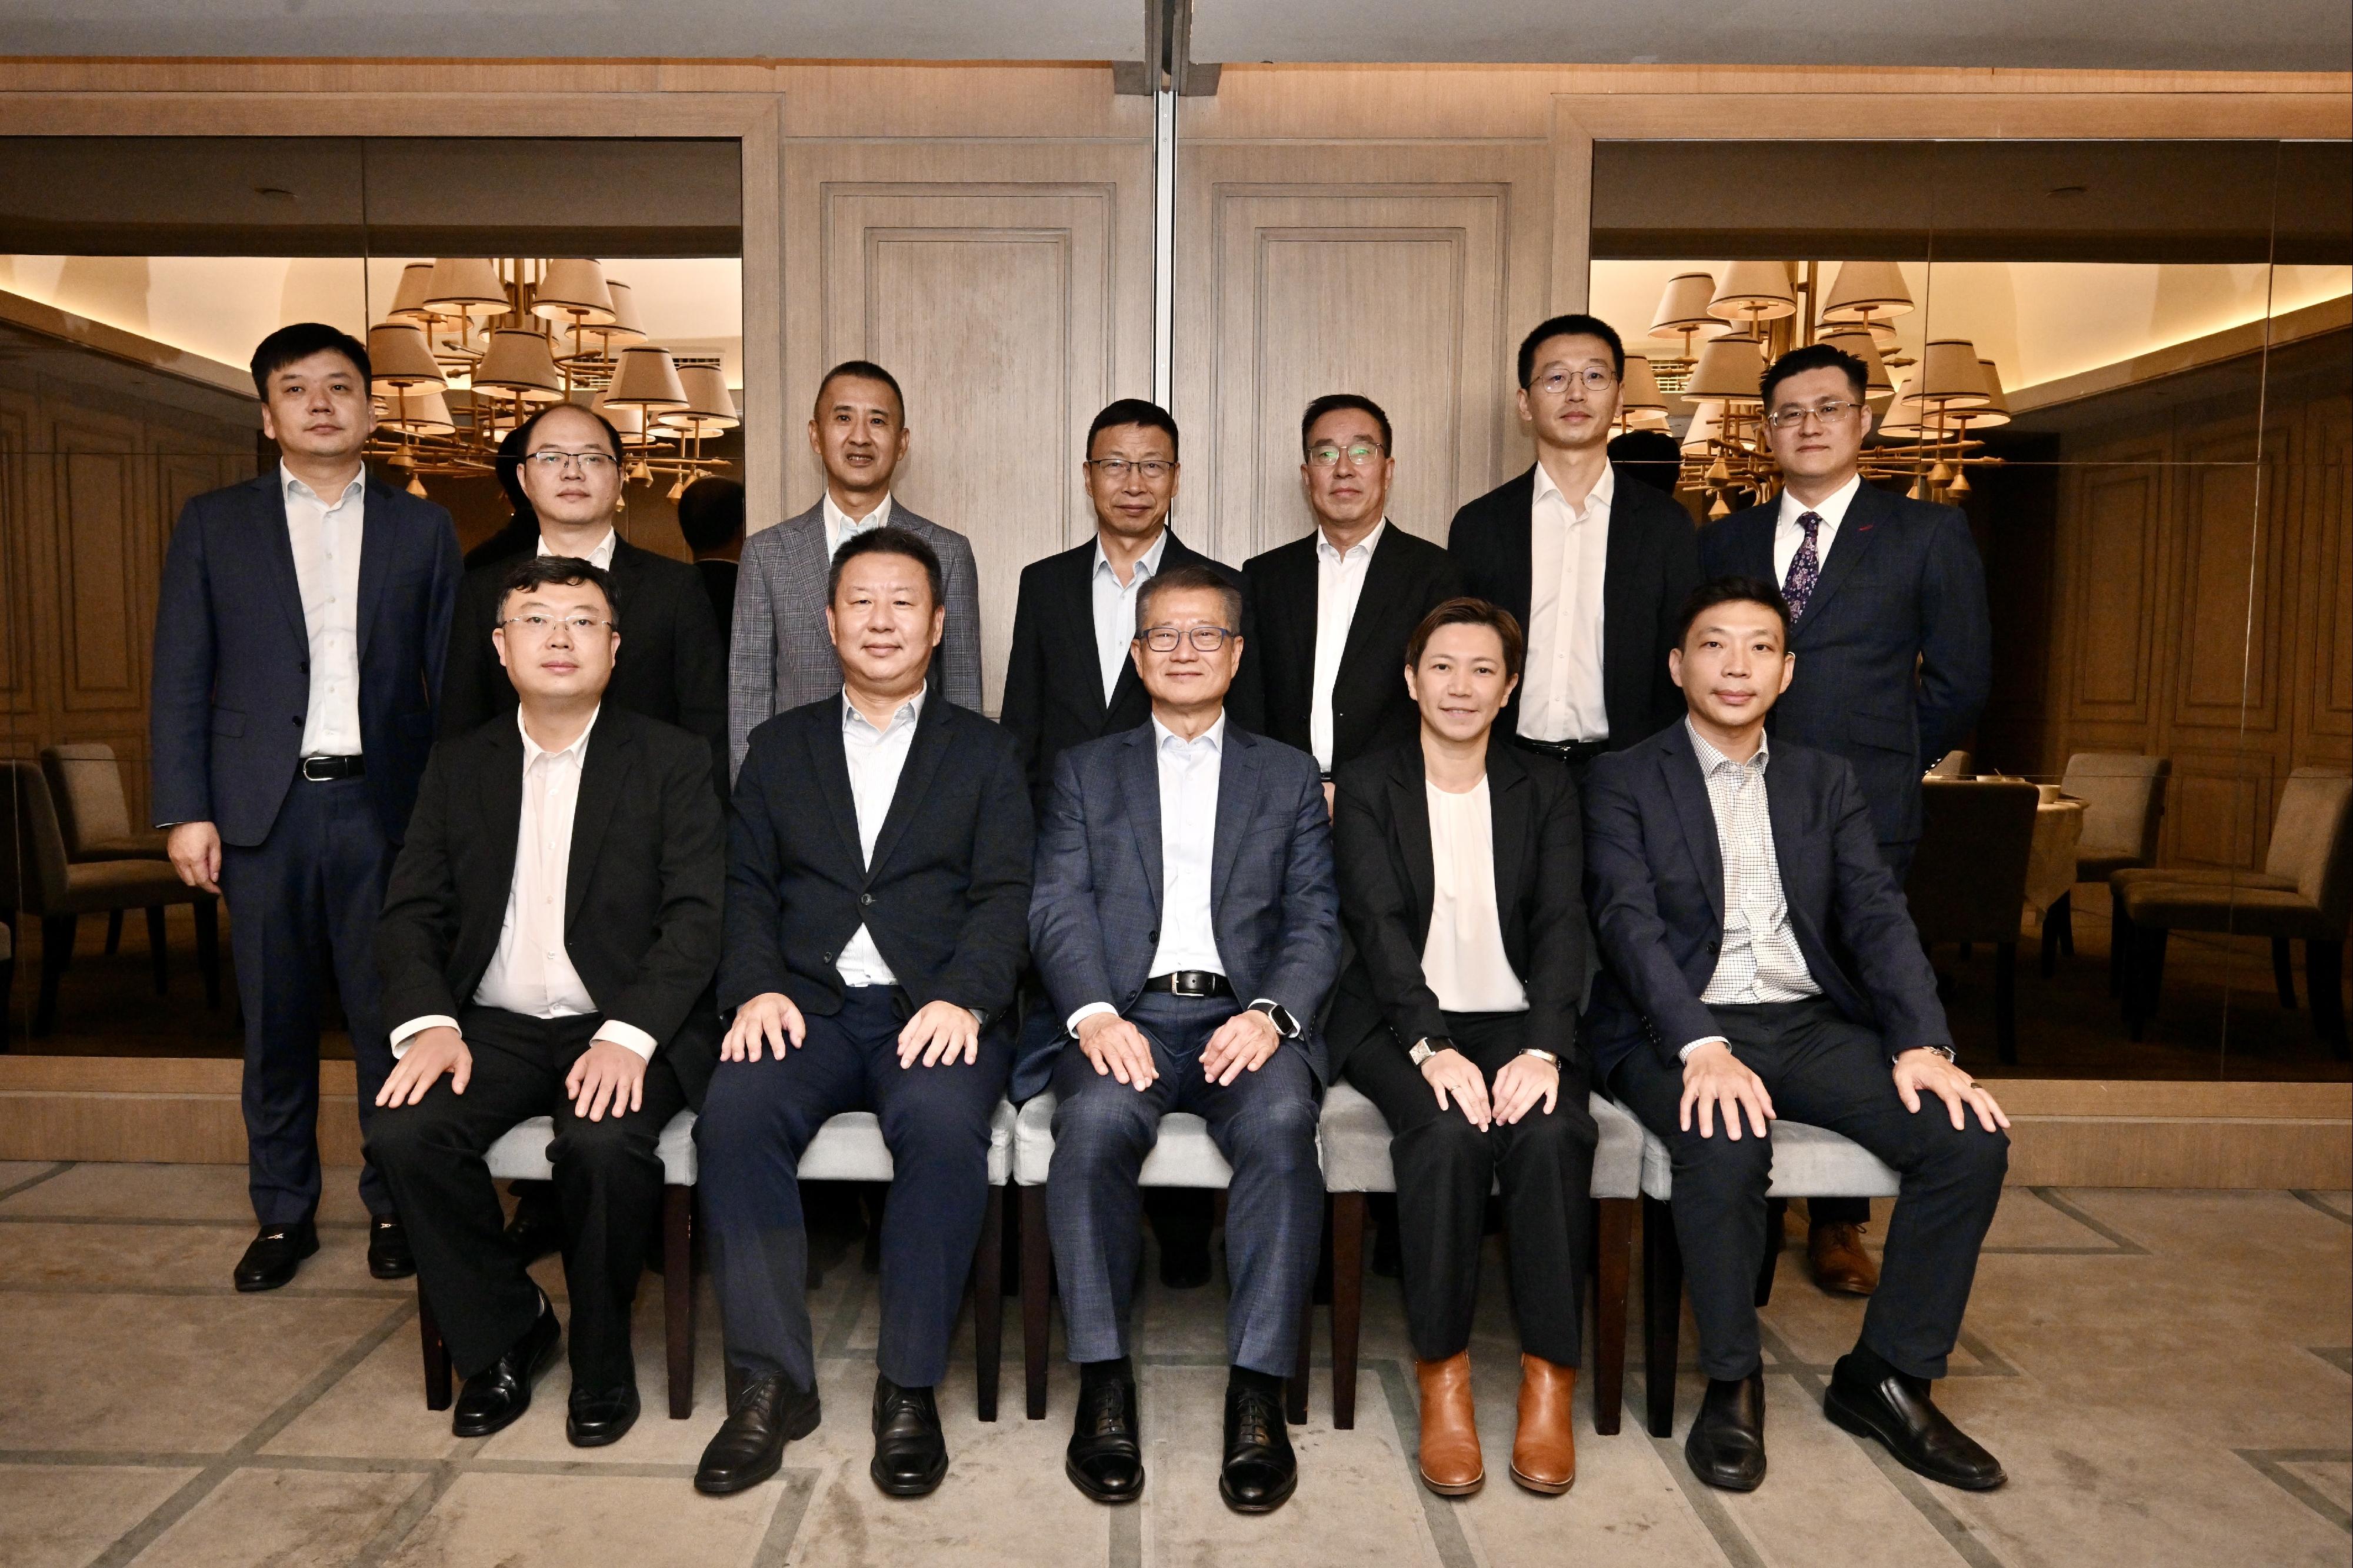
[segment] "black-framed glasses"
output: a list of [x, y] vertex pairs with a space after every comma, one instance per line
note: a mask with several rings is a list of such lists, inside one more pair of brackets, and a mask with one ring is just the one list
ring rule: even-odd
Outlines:
[[1315, 467], [1335, 468], [1344, 454], [1354, 464], [1362, 468], [1384, 457], [1383, 447], [1372, 442], [1360, 440], [1343, 446], [1328, 442], [1320, 443], [1309, 448], [1306, 454], [1307, 460]]
[[1864, 405], [1849, 400], [1829, 400], [1810, 405], [1784, 405], [1765, 416], [1764, 423], [1777, 430], [1798, 429], [1810, 416], [1825, 426], [1841, 422]]
[[552, 449], [542, 449], [526, 454], [523, 460], [544, 473], [559, 473], [567, 464], [576, 465], [583, 475], [592, 477], [601, 476], [617, 468], [618, 460], [607, 452], [569, 452]]
[[504, 618], [501, 624], [508, 627], [519, 627], [525, 634], [534, 638], [544, 639], [559, 626], [571, 637], [579, 637], [598, 635], [614, 625], [610, 620], [582, 615], [559, 617], [542, 614], [534, 614]]
[[1556, 370], [1536, 379], [1533, 385], [1536, 389], [1556, 396], [1563, 395], [1573, 382], [1590, 393], [1599, 393], [1615, 384], [1617, 377], [1610, 372], [1597, 366], [1589, 366], [1576, 370]]
[[1124, 481], [1132, 469], [1147, 481], [1157, 481], [1174, 470], [1177, 465], [1174, 460], [1148, 459], [1134, 461], [1122, 458], [1108, 458], [1102, 459], [1088, 459], [1085, 464], [1103, 477], [1114, 482]]
[[1164, 626], [1147, 628], [1138, 633], [1137, 637], [1150, 650], [1162, 653], [1175, 651], [1181, 640], [1188, 640], [1195, 650], [1204, 653], [1217, 653], [1228, 640], [1239, 636], [1238, 632], [1227, 628], [1207, 625], [1198, 625], [1188, 628]]

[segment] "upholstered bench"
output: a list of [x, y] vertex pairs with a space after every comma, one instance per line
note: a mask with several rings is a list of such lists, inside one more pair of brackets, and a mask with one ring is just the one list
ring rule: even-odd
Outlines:
[[[1334, 1418], [1336, 1428], [1353, 1428], [1361, 1321], [1366, 1194], [1397, 1190], [1389, 1152], [1391, 1131], [1374, 1102], [1345, 1081], [1326, 1090], [1319, 1125], [1319, 1147], [1326, 1188], [1332, 1196]], [[1598, 1094], [1588, 1100], [1599, 1133], [1590, 1191], [1596, 1205], [1596, 1342], [1591, 1358], [1595, 1430], [1608, 1436], [1620, 1430], [1632, 1219], [1640, 1185], [1644, 1133], [1633, 1116]]]
[[[1641, 1183], [1644, 1224], [1645, 1366], [1649, 1429], [1655, 1437], [1672, 1436], [1683, 1280], [1682, 1256], [1672, 1216], [1672, 1154], [1662, 1139], [1644, 1129]], [[1900, 1175], [1853, 1142], [1827, 1129], [1776, 1119], [1768, 1134], [1773, 1152], [1767, 1194], [1767, 1246], [1757, 1286], [1757, 1305], [1768, 1302], [1788, 1199], [1794, 1197], [1894, 1197], [1901, 1192]]]

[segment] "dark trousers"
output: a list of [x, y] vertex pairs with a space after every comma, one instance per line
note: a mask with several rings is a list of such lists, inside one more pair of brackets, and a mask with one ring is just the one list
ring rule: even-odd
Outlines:
[[[1584, 1072], [1564, 1063], [1558, 1103], [1548, 1114], [1540, 1103], [1512, 1125], [1497, 1122], [1482, 1133], [1454, 1103], [1440, 1110], [1432, 1088], [1401, 1049], [1384, 1037], [1366, 1042], [1347, 1061], [1346, 1079], [1377, 1106], [1392, 1131], [1391, 1155], [1397, 1185], [1401, 1273], [1409, 1330], [1418, 1359], [1439, 1362], [1468, 1348], [1472, 1330], [1487, 1197], [1501, 1182], [1512, 1302], [1523, 1350], [1559, 1365], [1578, 1364], [1586, 1260], [1589, 1244], [1591, 1173], [1598, 1131], [1589, 1111]], [[1445, 1014], [1449, 1035], [1488, 1082], [1525, 1047], [1525, 1014]]]
[[461, 1096], [441, 1077], [417, 1104], [378, 1110], [368, 1131], [368, 1152], [388, 1184], [412, 1239], [421, 1280], [458, 1371], [468, 1377], [489, 1366], [523, 1334], [537, 1310], [538, 1289], [502, 1241], [503, 1214], [483, 1156], [490, 1146], [521, 1121], [550, 1114], [556, 1132], [549, 1152], [563, 1222], [565, 1270], [570, 1301], [571, 1363], [575, 1388], [601, 1390], [635, 1385], [629, 1331], [631, 1302], [660, 1209], [664, 1172], [656, 1149], [660, 1133], [687, 1100], [663, 1053], [658, 1051], [646, 1070], [641, 1108], [587, 1121], [575, 1116], [564, 1080], [603, 1020], [596, 1014], [543, 1021], [491, 1008], [469, 1007], [458, 1018], [473, 1060], [471, 1079]]
[[[230, 915], [232, 950], [246, 1032], [242, 1104], [248, 1139], [249, 1195], [263, 1226], [297, 1223], [313, 1216], [322, 1186], [317, 1140], [320, 1013], [330, 964], [348, 1025], [357, 1072], [359, 1120], [364, 1136], [392, 1061], [380, 1000], [375, 935], [396, 847], [385, 836], [363, 779], [310, 782], [294, 781], [265, 840], [255, 847], [223, 846], [220, 881]], [[371, 1214], [392, 1214], [395, 1201], [372, 1163], [360, 1173], [359, 1192]]]
[[1318, 1084], [1304, 1055], [1294, 1045], [1281, 1045], [1261, 1068], [1220, 1087], [1203, 1072], [1199, 1055], [1216, 1028], [1238, 1010], [1232, 998], [1187, 998], [1154, 993], [1144, 995], [1126, 1016], [1150, 1040], [1158, 1078], [1142, 1090], [1099, 1074], [1074, 1042], [1055, 1063], [1054, 1150], [1049, 1173], [1049, 1225], [1064, 1310], [1070, 1359], [1083, 1363], [1128, 1354], [1134, 1281], [1142, 1244], [1139, 1170], [1156, 1142], [1162, 1114], [1181, 1110], [1203, 1116], [1212, 1141], [1232, 1168], [1226, 1226], [1229, 1280], [1229, 1363], [1280, 1377], [1293, 1372], [1303, 1305], [1314, 1280], [1321, 1238], [1323, 1187], [1315, 1144]]
[[807, 1242], [797, 1183], [797, 1160], [827, 1120], [839, 1112], [875, 1112], [895, 1168], [881, 1226], [881, 1329], [877, 1364], [883, 1375], [903, 1387], [933, 1387], [944, 1380], [950, 1341], [986, 1212], [990, 1122], [1010, 1073], [1011, 1047], [1000, 1030], [983, 1033], [977, 1062], [900, 1067], [896, 1042], [905, 1018], [891, 987], [849, 987], [839, 1013], [807, 1016], [805, 1043], [779, 1060], [719, 1063], [696, 1128], [702, 1208], [730, 1369], [758, 1378], [783, 1375], [803, 1389], [815, 1388], [814, 1351], [807, 1302]]
[[[2006, 1133], [1984, 1131], [1973, 1116], [1957, 1131], [1942, 1102], [1927, 1096], [1917, 1114], [1904, 1110], [1878, 1034], [1842, 1018], [1828, 1001], [1814, 1000], [1711, 1009], [1734, 1054], [1761, 1078], [1778, 1116], [1841, 1132], [1901, 1173], [1902, 1190], [1889, 1226], [1881, 1281], [1865, 1311], [1861, 1341], [1901, 1372], [1925, 1378], [1941, 1378], [1963, 1317], [1979, 1251], [2000, 1195], [2010, 1146]], [[1711, 1137], [1679, 1130], [1683, 1072], [1652, 1051], [1640, 1048], [1613, 1070], [1612, 1091], [1671, 1149], [1673, 1180], [1672, 1210], [1701, 1344], [1701, 1365], [1712, 1379], [1743, 1378], [1761, 1364], [1754, 1295], [1763, 1255], [1771, 1139], [1728, 1139], [1720, 1119]]]
[[[1870, 1218], [1870, 1200], [1862, 1198], [1825, 1198], [1804, 1200], [1809, 1226], [1866, 1225]], [[1904, 885], [1917, 847], [1917, 840], [1880, 843], [1876, 846], [1900, 888]], [[1767, 1244], [1778, 1247], [1781, 1237], [1769, 1236]]]

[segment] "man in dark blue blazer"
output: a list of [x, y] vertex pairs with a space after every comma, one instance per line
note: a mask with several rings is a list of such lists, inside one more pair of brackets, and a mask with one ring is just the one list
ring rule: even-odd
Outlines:
[[[1785, 479], [1779, 497], [1705, 528], [1699, 536], [1702, 564], [1707, 575], [1742, 574], [1779, 584], [1792, 615], [1789, 644], [1799, 672], [1773, 715], [1773, 734], [1843, 757], [1851, 763], [1870, 813], [1874, 837], [1901, 887], [1922, 831], [1921, 777], [1926, 768], [1966, 740], [1987, 700], [1990, 683], [1989, 620], [1982, 565], [1963, 513], [1867, 486], [1859, 476], [1860, 452], [1871, 421], [1863, 363], [1831, 345], [1814, 344], [1780, 356], [1762, 379], [1767, 436]], [[1831, 1291], [1867, 1295], [1876, 1286], [1876, 1269], [1860, 1241], [1869, 1203], [1860, 1199], [1810, 1200], [1809, 1263], [1818, 1282]]]
[[1858, 1345], [1833, 1370], [1824, 1412], [1846, 1429], [1879, 1438], [1904, 1465], [1947, 1484], [1979, 1490], [2002, 1484], [2002, 1468], [1935, 1408], [1928, 1384], [1944, 1374], [2007, 1167], [2006, 1117], [1955, 1062], [1935, 983], [1896, 884], [1880, 855], [1853, 770], [1841, 758], [1767, 735], [1767, 717], [1792, 678], [1786, 607], [1768, 581], [1724, 577], [1694, 593], [1670, 668], [1689, 705], [1684, 721], [1595, 763], [1588, 785], [1587, 890], [1605, 964], [1585, 1033], [1598, 1079], [1668, 1145], [1673, 1163], [1672, 1209], [1710, 1387], [1685, 1445], [1694, 1473], [1718, 1488], [1751, 1490], [1765, 1476], [1759, 1343], [1753, 1293], [1764, 1254], [1772, 1119], [1779, 1114], [1846, 1135], [1903, 1174], [1885, 1252], [1885, 1280], [1867, 1309]]
[[[331, 326], [309, 322], [280, 329], [261, 342], [251, 363], [265, 424], [282, 458], [266, 476], [191, 499], [172, 535], [156, 609], [151, 715], [154, 816], [185, 881], [227, 897], [246, 1033], [243, 1110], [248, 1135], [249, 1190], [260, 1229], [234, 1273], [241, 1291], [281, 1287], [318, 1246], [313, 1220], [322, 1184], [317, 1142], [319, 1010], [330, 963], [352, 1039], [363, 1130], [392, 1065], [375, 956], [376, 921], [428, 752], [461, 558], [448, 512], [368, 476], [361, 454], [374, 424], [365, 347]], [[385, 1279], [413, 1274], [411, 1252], [381, 1176], [364, 1165], [359, 1188], [371, 1215], [370, 1272]]]
[[1316, 1100], [1327, 1065], [1315, 1023], [1339, 963], [1338, 904], [1327, 809], [1313, 757], [1229, 725], [1222, 703], [1242, 658], [1242, 594], [1223, 574], [1189, 565], [1163, 568], [1137, 594], [1133, 660], [1153, 706], [1148, 724], [1064, 751], [1039, 833], [1030, 919], [1032, 952], [1069, 1041], [1021, 1064], [1017, 1094], [1049, 1075], [1057, 1098], [1047, 1202], [1071, 1359], [1082, 1365], [1082, 1391], [1065, 1471], [1083, 1493], [1107, 1504], [1133, 1501], [1144, 1486], [1128, 1322], [1141, 1241], [1140, 1168], [1168, 1110], [1199, 1113], [1228, 1163], [1229, 1363], [1220, 1495], [1237, 1511], [1267, 1512], [1289, 1499], [1297, 1482], [1281, 1399], [1318, 1251], [1323, 1185], [1315, 1149]]

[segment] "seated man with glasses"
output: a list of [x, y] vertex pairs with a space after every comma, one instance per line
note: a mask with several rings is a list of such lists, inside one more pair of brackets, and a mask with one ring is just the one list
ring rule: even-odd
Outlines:
[[1071, 1359], [1082, 1366], [1082, 1386], [1065, 1472], [1085, 1495], [1108, 1504], [1134, 1501], [1144, 1487], [1129, 1315], [1142, 1241], [1139, 1173], [1166, 1111], [1197, 1112], [1232, 1169], [1226, 1231], [1230, 1299], [1220, 1497], [1239, 1512], [1279, 1508], [1297, 1485], [1282, 1400], [1317, 1259], [1323, 1203], [1314, 1131], [1325, 1057], [1316, 1021], [1339, 964], [1338, 907], [1327, 809], [1313, 758], [1229, 723], [1223, 701], [1242, 657], [1241, 594], [1219, 573], [1185, 565], [1153, 574], [1136, 596], [1133, 659], [1152, 704], [1148, 724], [1064, 752], [1039, 830], [1030, 923], [1032, 952], [1066, 1037], [1049, 1050], [1056, 1106], [1047, 1203]]
[[422, 1286], [464, 1384], [452, 1416], [456, 1436], [485, 1437], [522, 1415], [560, 1340], [554, 1309], [501, 1237], [504, 1217], [483, 1156], [518, 1121], [550, 1114], [557, 1133], [550, 1148], [573, 1329], [567, 1437], [579, 1447], [612, 1443], [639, 1413], [629, 1331], [631, 1302], [660, 1205], [664, 1173], [656, 1143], [673, 1115], [700, 1100], [717, 1059], [718, 1019], [703, 1002], [720, 955], [723, 852], [721, 806], [710, 785], [711, 751], [702, 737], [604, 701], [620, 644], [619, 608], [607, 574], [582, 559], [540, 554], [509, 565], [492, 643], [518, 697], [518, 710], [438, 745], [427, 765], [378, 927], [378, 955], [396, 1066], [379, 1096], [365, 1143], [412, 1236]]

